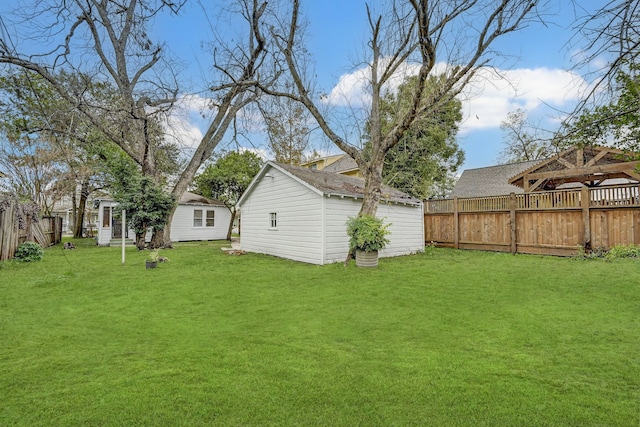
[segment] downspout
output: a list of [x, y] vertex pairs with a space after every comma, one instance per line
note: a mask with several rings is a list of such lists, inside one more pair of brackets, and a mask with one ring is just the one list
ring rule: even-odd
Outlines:
[[322, 265], [325, 265], [327, 261], [327, 255], [326, 257], [327, 252], [326, 231], [326, 210], [327, 200], [330, 196], [323, 193], [322, 197], [321, 216], [321, 252], [322, 250], [321, 257]]

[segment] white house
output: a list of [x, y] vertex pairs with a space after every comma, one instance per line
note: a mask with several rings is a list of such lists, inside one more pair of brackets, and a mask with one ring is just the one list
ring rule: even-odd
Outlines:
[[[294, 260], [321, 265], [345, 260], [348, 253], [348, 237], [346, 231], [346, 223], [349, 217], [357, 216], [361, 206], [365, 182], [360, 178], [268, 161], [254, 179], [239, 201], [242, 217], [240, 246], [244, 251], [268, 254]], [[388, 246], [378, 254], [385, 257], [416, 253], [424, 250], [424, 222], [422, 202], [394, 189], [384, 187], [384, 199], [379, 206], [377, 216], [385, 218], [385, 223], [391, 223]]]
[[[219, 201], [206, 198], [186, 191], [179, 201], [171, 223], [171, 241], [221, 240], [226, 238], [231, 217], [231, 212]], [[111, 244], [112, 240], [120, 240], [122, 236], [121, 213], [116, 202], [107, 198], [98, 200], [98, 221], [97, 244], [106, 246]], [[133, 239], [136, 233], [129, 229], [125, 237]]]

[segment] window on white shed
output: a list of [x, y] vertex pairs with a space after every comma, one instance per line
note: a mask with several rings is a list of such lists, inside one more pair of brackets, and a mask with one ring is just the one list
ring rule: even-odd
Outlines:
[[203, 223], [203, 213], [201, 209], [196, 209], [195, 211], [194, 209], [193, 226], [196, 227], [202, 227]]
[[211, 210], [207, 210], [206, 213], [206, 227], [214, 227], [215, 225], [215, 211]]
[[277, 213], [273, 212], [271, 212], [270, 215], [270, 228], [277, 228]]

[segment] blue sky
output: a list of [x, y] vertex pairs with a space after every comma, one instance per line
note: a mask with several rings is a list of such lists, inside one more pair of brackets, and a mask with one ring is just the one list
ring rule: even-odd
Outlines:
[[[571, 70], [578, 46], [570, 45], [575, 17], [573, 1], [555, 0], [545, 10], [546, 25], [536, 24], [506, 36], [493, 46], [507, 57], [497, 63], [503, 81], [493, 77], [478, 81], [462, 99], [464, 118], [458, 137], [460, 145], [467, 155], [463, 169], [494, 165], [502, 148], [502, 132], [498, 129], [508, 112], [522, 107], [528, 111], [532, 120], [549, 129], [557, 125], [559, 117], [576, 103], [585, 84], [576, 70]], [[324, 93], [333, 94], [340, 90], [349, 96], [356, 96], [360, 88], [352, 82], [362, 70], [354, 66], [354, 61], [368, 38], [369, 33], [364, 0], [302, 0], [309, 22], [307, 41], [309, 50], [314, 59], [319, 86]], [[206, 87], [206, 78], [211, 62], [209, 54], [203, 50], [203, 43], [212, 39], [208, 21], [195, 1], [185, 7], [178, 17], [159, 18], [152, 29], [152, 39], [164, 40], [183, 66], [181, 78], [190, 92]], [[178, 136], [186, 145], [193, 145], [206, 129], [206, 121], [201, 118], [201, 109], [206, 101], [204, 91], [192, 96], [185, 92], [185, 114], [176, 117], [174, 124], [179, 127]], [[265, 152], [265, 136], [255, 132], [249, 136], [254, 148]], [[580, 7], [588, 11], [600, 6], [596, 0], [580, 0]], [[224, 22], [229, 20], [224, 16], [212, 17]], [[326, 145], [322, 148], [337, 152], [336, 148]], [[10, 5], [0, 5], [0, 13]], [[385, 0], [372, 0], [373, 6]]]
[[[564, 112], [570, 111], [586, 85], [578, 70], [572, 69], [579, 45], [570, 42], [576, 13], [571, 2], [555, 1], [546, 8], [545, 25], [531, 25], [498, 41], [493, 47], [507, 56], [498, 62], [500, 73], [506, 80], [500, 80], [495, 77], [479, 81], [463, 101], [464, 120], [457, 138], [467, 157], [462, 169], [482, 167], [496, 164], [502, 145], [503, 134], [498, 127], [509, 112], [522, 107], [529, 112], [531, 120], [545, 128], [553, 129]], [[357, 92], [350, 77], [359, 71], [354, 62], [369, 34], [364, 0], [325, 0], [306, 2], [305, 7], [310, 25], [307, 40], [309, 49], [314, 59], [319, 86], [325, 94], [340, 87], [344, 90]], [[178, 55], [192, 65], [187, 71], [201, 73], [210, 61], [201, 49], [201, 43], [211, 37], [199, 7], [194, 5], [186, 8], [180, 17], [172, 19], [169, 24], [160, 23], [156, 30], [158, 35], [165, 38]], [[254, 134], [250, 138], [257, 149], [265, 149], [264, 135]], [[590, 11], [599, 5], [595, 0], [581, 1], [580, 7]], [[188, 132], [196, 139], [201, 126], [196, 120]], [[338, 150], [325, 145], [323, 149]]]

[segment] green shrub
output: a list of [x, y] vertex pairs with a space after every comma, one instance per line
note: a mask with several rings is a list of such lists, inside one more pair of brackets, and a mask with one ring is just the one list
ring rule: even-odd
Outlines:
[[44, 251], [42, 247], [38, 244], [34, 242], [24, 242], [19, 246], [14, 255], [14, 258], [19, 261], [26, 262], [33, 262], [42, 260], [44, 255]]
[[604, 258], [608, 259], [633, 258], [640, 258], [640, 245], [635, 245], [617, 245], [611, 248]]
[[574, 259], [581, 260], [586, 260], [603, 259], [607, 253], [607, 251], [603, 246], [598, 246], [589, 251], [585, 250], [584, 246], [580, 245], [579, 244], [577, 252], [573, 256]]
[[386, 237], [389, 233], [388, 227], [392, 224], [383, 225], [383, 219], [366, 214], [350, 218], [347, 222], [347, 233], [350, 238], [350, 249], [368, 252], [377, 251], [384, 248], [389, 241]]

